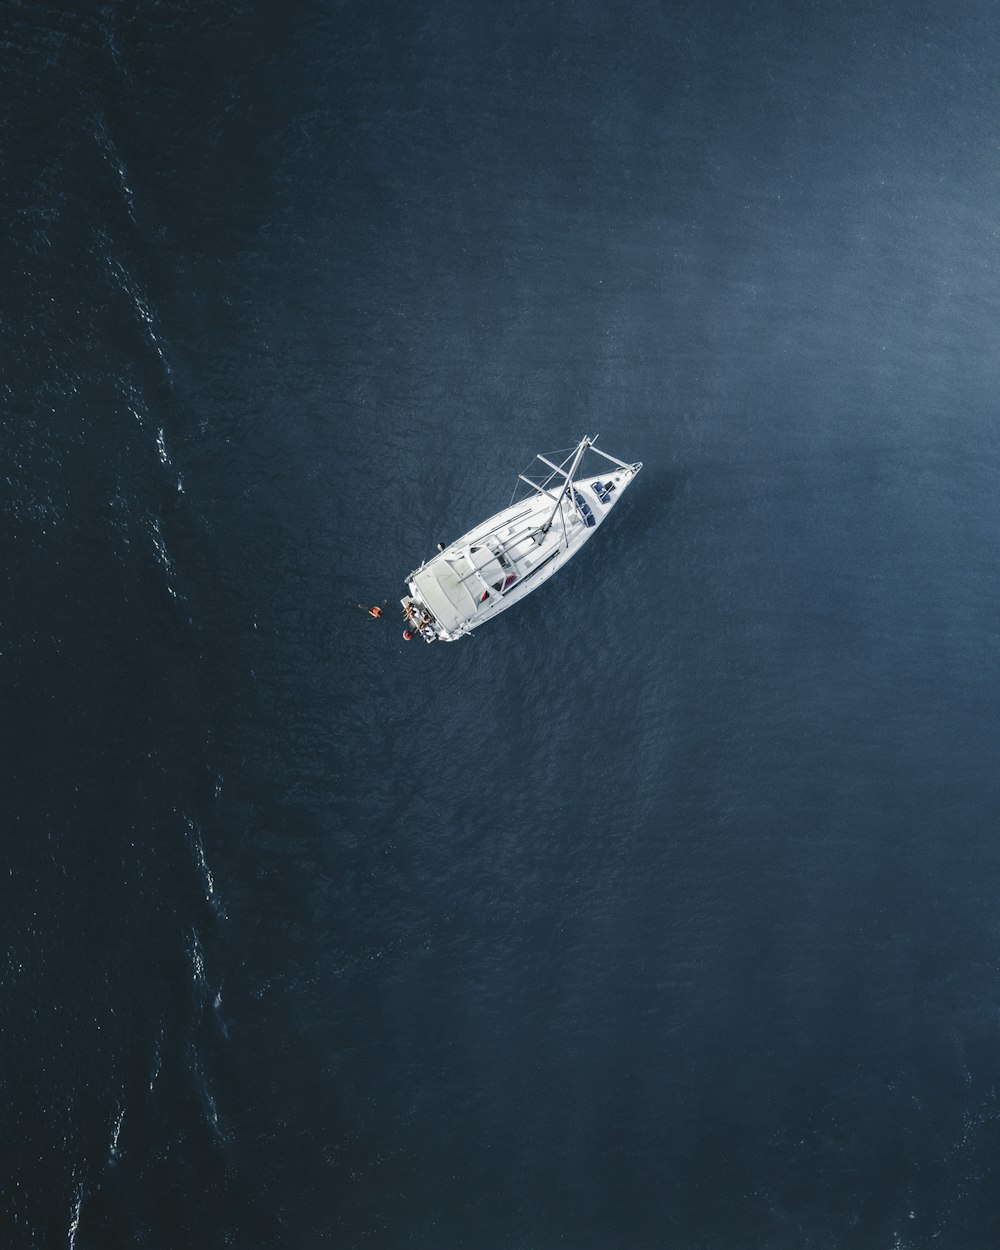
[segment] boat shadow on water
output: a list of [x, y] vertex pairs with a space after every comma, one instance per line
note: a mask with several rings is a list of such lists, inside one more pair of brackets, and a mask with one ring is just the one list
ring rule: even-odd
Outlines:
[[[627, 603], [647, 600], [650, 586], [665, 575], [664, 565], [670, 550], [669, 539], [672, 513], [683, 490], [682, 475], [663, 469], [650, 470], [646, 465], [598, 539], [569, 563], [564, 572], [537, 597], [533, 596], [522, 605], [517, 616], [506, 618], [506, 628], [536, 637], [539, 620], [559, 619], [567, 629], [584, 617], [592, 628], [604, 616], [599, 601], [610, 592]], [[616, 619], [612, 612], [607, 621]]]
[[640, 477], [621, 505], [613, 533], [615, 541], [624, 540], [635, 546], [638, 539], [645, 538], [658, 529], [666, 530], [680, 486], [680, 475], [664, 469], [653, 468], [646, 464]]

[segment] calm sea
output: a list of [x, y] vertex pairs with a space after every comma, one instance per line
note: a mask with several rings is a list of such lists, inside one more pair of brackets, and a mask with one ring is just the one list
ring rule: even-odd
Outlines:
[[[985, 1250], [1000, 1243], [1000, 601], [1000, 15], [987, 3], [529, 3], [111, 0], [1, 5], [0, 663], [3, 727], [0, 1013], [0, 1244], [13, 1250], [557, 1250]], [[645, 468], [597, 540], [534, 597], [457, 645], [404, 643], [396, 602], [414, 565], [507, 501], [518, 469], [586, 434]], [[387, 601], [381, 622], [358, 607]]]

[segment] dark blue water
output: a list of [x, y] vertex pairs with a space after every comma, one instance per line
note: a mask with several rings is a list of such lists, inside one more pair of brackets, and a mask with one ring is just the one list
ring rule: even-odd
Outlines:
[[[505, 6], [125, 0], [87, 7], [13, 3], [2, 7], [2, 555], [3, 790], [0, 1243], [15, 1248], [407, 1247], [485, 1250], [977, 1250], [1000, 1241], [1000, 802], [998, 672], [1000, 401], [1000, 20], [991, 5], [542, 3]], [[530, 457], [599, 430], [606, 450], [646, 466], [605, 530], [539, 594], [458, 645], [404, 644], [393, 606], [411, 567], [505, 502]], [[385, 600], [387, 619], [374, 623], [356, 605]]]

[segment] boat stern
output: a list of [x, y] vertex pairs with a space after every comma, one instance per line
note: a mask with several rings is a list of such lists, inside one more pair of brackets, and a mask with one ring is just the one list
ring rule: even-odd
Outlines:
[[429, 643], [436, 641], [440, 638], [439, 627], [426, 605], [413, 592], [400, 599], [403, 610], [404, 637], [407, 641], [419, 636]]

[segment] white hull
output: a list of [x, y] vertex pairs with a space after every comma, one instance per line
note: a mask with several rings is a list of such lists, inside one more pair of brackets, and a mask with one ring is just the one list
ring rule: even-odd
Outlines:
[[[412, 572], [407, 582], [409, 594], [402, 599], [408, 637], [418, 633], [427, 641], [453, 641], [472, 631], [532, 593], [577, 553], [603, 523], [642, 466], [619, 461], [593, 447], [593, 439], [585, 438], [561, 466], [539, 457], [553, 471], [542, 484], [521, 476], [534, 492], [483, 522]], [[573, 475], [588, 450], [612, 465], [607, 472], [577, 477]]]

